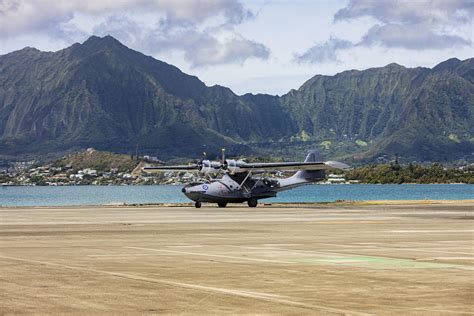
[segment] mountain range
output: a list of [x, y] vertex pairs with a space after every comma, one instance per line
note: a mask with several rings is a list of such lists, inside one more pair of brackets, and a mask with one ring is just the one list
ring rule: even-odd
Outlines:
[[382, 155], [391, 156], [397, 154], [408, 159], [422, 161], [450, 161], [462, 159], [472, 160], [474, 149], [474, 58], [464, 60], [450, 59], [432, 68], [408, 68], [395, 64], [360, 71], [350, 70], [331, 76], [316, 75], [296, 90], [292, 90], [282, 96], [259, 94], [236, 95], [228, 88], [217, 85], [208, 87], [196, 77], [183, 73], [178, 68], [128, 48], [111, 36], [99, 37], [93, 36], [81, 44], [76, 44], [56, 52], [43, 52], [33, 48], [27, 48], [0, 56], [0, 155], [5, 159], [53, 155], [91, 147], [102, 150], [126, 153], [137, 151], [167, 159], [178, 157], [197, 157], [202, 151], [215, 152], [226, 146], [228, 154], [241, 155], [265, 154], [299, 158], [309, 148], [319, 148], [326, 156], [370, 161]]

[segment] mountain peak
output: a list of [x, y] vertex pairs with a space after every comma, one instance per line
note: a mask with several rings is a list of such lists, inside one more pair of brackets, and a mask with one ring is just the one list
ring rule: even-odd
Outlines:
[[461, 63], [461, 62], [462, 61], [457, 58], [451, 58], [447, 60], [440, 63], [433, 68], [433, 71], [437, 71], [450, 70], [452, 69]]
[[34, 52], [40, 52], [40, 50], [37, 50], [39, 49], [32, 47], [28, 46], [24, 48], [21, 50], [27, 52], [29, 51]]
[[18, 53], [25, 54], [37, 54], [42, 52], [36, 48], [28, 46], [22, 49], [17, 51]]
[[125, 47], [122, 43], [113, 37], [109, 35], [102, 37], [96, 36], [94, 35], [90, 37], [82, 44], [85, 47], [95, 48], [108, 47]]
[[383, 68], [387, 67], [388, 68], [407, 68], [405, 67], [404, 66], [394, 62], [393, 62], [389, 64], [384, 67], [381, 68]]
[[89, 42], [120, 42], [112, 36], [110, 35], [106, 35], [102, 37], [94, 35], [90, 36], [84, 43], [85, 44]]
[[23, 56], [23, 58], [30, 58], [34, 56], [38, 56], [44, 52], [41, 51], [33, 47], [31, 47], [27, 46], [22, 49], [11, 52], [4, 55], [0, 55], [0, 57], [7, 56]]

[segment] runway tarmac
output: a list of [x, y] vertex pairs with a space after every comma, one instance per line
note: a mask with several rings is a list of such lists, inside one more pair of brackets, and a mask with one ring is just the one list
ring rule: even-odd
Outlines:
[[190, 207], [76, 207], [0, 208], [0, 314], [56, 314], [60, 313], [99, 314], [105, 313], [240, 314], [244, 313], [287, 314], [466, 314], [474, 314], [474, 203], [458, 204], [406, 205], [306, 205], [301, 207], [267, 206], [252, 208], [233, 206], [223, 209], [208, 205], [198, 209]]

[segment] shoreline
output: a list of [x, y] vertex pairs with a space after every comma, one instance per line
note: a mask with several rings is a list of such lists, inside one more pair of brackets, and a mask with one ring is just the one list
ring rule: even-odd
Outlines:
[[[323, 206], [327, 207], [336, 206], [369, 206], [374, 205], [378, 206], [389, 205], [435, 205], [446, 204], [450, 205], [457, 204], [463, 205], [472, 204], [474, 205], [474, 199], [466, 199], [462, 200], [366, 200], [362, 201], [340, 200], [329, 202], [289, 202], [267, 203], [260, 203], [257, 208], [284, 207], [319, 207]], [[46, 209], [65, 208], [76, 209], [92, 207], [97, 208], [115, 208], [119, 207], [134, 208], [142, 208], [165, 207], [173, 208], [182, 207], [194, 207], [193, 202], [187, 203], [134, 203], [130, 204], [124, 203], [117, 203], [92, 205], [60, 205], [20, 206], [4, 206], [0, 205], [0, 209], [16, 209], [20, 208], [25, 209]], [[237, 207], [246, 207], [244, 203], [231, 203], [228, 208]], [[204, 206], [209, 207], [218, 207], [213, 203], [205, 203]]]
[[[125, 183], [119, 184], [59, 184], [55, 185], [49, 184], [44, 185], [42, 184], [20, 184], [0, 183], [0, 187], [67, 187], [90, 186], [104, 187], [117, 186], [182, 186], [187, 184], [179, 182], [180, 183], [167, 183], [145, 184], [135, 184], [131, 183], [129, 184]], [[305, 184], [308, 185], [472, 185], [471, 183], [461, 182], [442, 182], [422, 183], [414, 182], [392, 183], [379, 183], [357, 182], [316, 182]]]

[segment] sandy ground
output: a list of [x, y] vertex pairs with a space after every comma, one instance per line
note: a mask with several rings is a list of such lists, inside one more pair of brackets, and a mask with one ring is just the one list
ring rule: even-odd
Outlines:
[[474, 314], [474, 203], [426, 205], [307, 205], [299, 207], [264, 206], [253, 209], [237, 206], [222, 209], [212, 206], [196, 209], [188, 207], [73, 207], [0, 209], [0, 314], [51, 314], [66, 313], [89, 314], [159, 313], [188, 314], [258, 313], [265, 314]]

